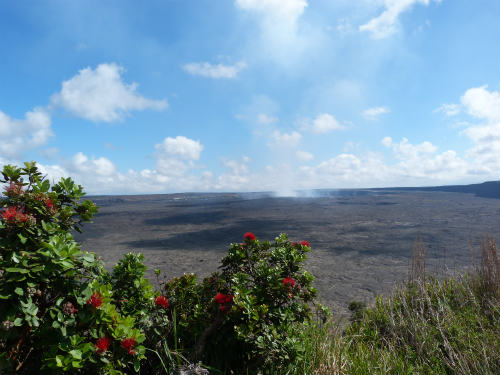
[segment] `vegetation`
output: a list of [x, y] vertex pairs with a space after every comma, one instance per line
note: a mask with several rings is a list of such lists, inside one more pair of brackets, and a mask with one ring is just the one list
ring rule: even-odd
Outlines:
[[351, 303], [352, 319], [343, 332], [334, 323], [323, 325], [313, 322], [307, 327], [307, 338], [304, 343], [309, 361], [295, 361], [289, 373], [383, 374], [487, 374], [500, 373], [500, 274], [500, 268], [496, 243], [491, 237], [481, 244], [481, 261], [472, 274], [441, 280], [423, 274], [425, 258], [421, 242], [417, 241], [414, 251], [413, 272], [409, 282], [396, 288], [389, 298], [378, 297], [374, 305], [366, 308], [360, 303]]
[[489, 238], [482, 245], [481, 261], [472, 274], [441, 280], [425, 274], [425, 247], [419, 240], [414, 249], [410, 281], [396, 289], [390, 297], [377, 299], [373, 307], [357, 302], [350, 303], [352, 317], [345, 327], [333, 321], [328, 310], [315, 302], [316, 292], [312, 286], [313, 278], [302, 266], [310, 247], [306, 241], [293, 243], [283, 233], [272, 242], [260, 241], [251, 233], [244, 234], [242, 243], [232, 244], [218, 271], [200, 282], [193, 273], [167, 281], [160, 290], [155, 290], [144, 276], [146, 269], [141, 254], [126, 254], [109, 273], [95, 254], [83, 251], [70, 235], [98, 211], [91, 201], [82, 201], [83, 190], [70, 179], [64, 179], [52, 186], [39, 172], [34, 163], [26, 163], [23, 168], [5, 166], [0, 181], [6, 185], [0, 205], [0, 372], [22, 374], [44, 373], [97, 374], [183, 374], [222, 373], [273, 374], [336, 373], [341, 374], [396, 373], [463, 374], [500, 372], [500, 268], [495, 241]]
[[150, 283], [144, 276], [145, 268], [141, 254], [127, 254], [109, 274], [95, 254], [82, 251], [71, 235], [71, 230], [80, 230], [81, 223], [91, 219], [97, 208], [91, 201], [81, 201], [83, 189], [68, 178], [52, 186], [37, 169], [35, 163], [25, 163], [25, 167], [5, 166], [0, 181], [5, 184], [0, 213], [0, 316], [2, 327], [0, 331], [0, 372], [5, 373], [76, 373], [80, 374], [171, 373], [199, 361], [215, 372], [268, 372], [273, 368], [301, 358], [304, 350], [300, 338], [302, 324], [311, 321], [311, 308], [316, 292], [312, 286], [313, 277], [301, 267], [310, 249], [308, 242], [292, 243], [282, 234], [272, 242], [261, 242], [251, 233], [245, 233], [243, 243], [232, 244], [227, 255], [222, 261], [221, 271], [200, 282], [191, 274], [171, 280], [159, 291], [154, 291]]

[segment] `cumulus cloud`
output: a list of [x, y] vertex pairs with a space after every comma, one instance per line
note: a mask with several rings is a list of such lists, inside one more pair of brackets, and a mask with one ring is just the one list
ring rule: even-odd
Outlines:
[[195, 141], [186, 137], [182, 136], [178, 136], [174, 138], [170, 137], [165, 138], [163, 142], [155, 146], [156, 150], [162, 155], [165, 155], [169, 157], [173, 157], [186, 160], [198, 160], [203, 149], [203, 147], [199, 141]]
[[407, 138], [403, 138], [400, 143], [394, 143], [391, 139], [389, 143], [386, 137], [381, 141], [389, 144], [393, 149], [397, 158], [402, 159], [418, 159], [421, 155], [426, 154], [431, 154], [437, 151], [437, 147], [430, 142], [426, 141], [416, 145], [412, 145]]
[[293, 131], [289, 133], [284, 133], [278, 130], [275, 130], [271, 135], [271, 145], [275, 145], [283, 147], [296, 147], [299, 143], [302, 137], [302, 136], [299, 132], [295, 131]]
[[313, 132], [320, 134], [326, 133], [335, 130], [342, 130], [346, 127], [342, 125], [334, 118], [334, 116], [326, 113], [318, 115], [313, 121], [312, 128]]
[[248, 165], [250, 158], [244, 156], [241, 161], [232, 159], [226, 160], [222, 160], [222, 163], [226, 170], [225, 172], [218, 176], [214, 185], [213, 188], [217, 190], [238, 191], [247, 191], [256, 185], [251, 186], [252, 180]]
[[99, 194], [108, 193], [156, 193], [170, 191], [206, 190], [214, 187], [212, 172], [206, 171], [200, 175], [191, 172], [197, 166], [193, 163], [200, 158], [203, 147], [199, 142], [183, 136], [178, 136], [174, 138], [168, 137], [155, 146], [155, 165], [153, 169], [144, 169], [139, 171], [131, 170], [120, 172], [113, 162], [104, 157], [90, 157], [81, 152], [76, 153], [70, 160], [63, 161], [61, 165], [40, 165], [41, 170], [51, 178], [57, 180], [62, 177], [71, 176], [77, 183], [82, 184], [89, 193]]
[[36, 108], [26, 113], [24, 119], [15, 119], [10, 117], [0, 110], [0, 156], [11, 158], [15, 158], [20, 156], [25, 152], [36, 147], [46, 144], [49, 139], [53, 134], [51, 127], [51, 117], [44, 108]]
[[[303, 32], [299, 33], [298, 21], [308, 5], [307, 0], [235, 0], [236, 7], [243, 11], [253, 15], [258, 22], [260, 31], [257, 48], [265, 59], [271, 59], [283, 66], [290, 66], [297, 58], [303, 54], [308, 44], [314, 43], [320, 38], [320, 34], [316, 34], [312, 38]], [[312, 32], [313, 28], [308, 27], [308, 33]]]
[[247, 65], [245, 62], [241, 61], [233, 65], [216, 64], [216, 65], [206, 62], [196, 62], [184, 64], [182, 67], [186, 72], [192, 75], [196, 75], [208, 78], [217, 79], [232, 79], [236, 78], [240, 71], [242, 71]]
[[384, 107], [380, 106], [381, 107], [375, 107], [367, 109], [363, 111], [363, 115], [365, 118], [373, 120], [378, 118], [381, 115], [386, 114], [390, 112], [390, 110], [388, 107]]
[[500, 93], [496, 91], [491, 92], [487, 90], [487, 85], [469, 89], [465, 93], [461, 98], [461, 102], [469, 114], [477, 118], [486, 119], [492, 122], [500, 120]]
[[161, 110], [167, 108], [167, 100], [154, 100], [148, 99], [136, 93], [137, 83], [127, 84], [123, 81], [121, 74], [126, 70], [115, 63], [98, 65], [96, 69], [88, 67], [79, 71], [77, 75], [62, 83], [62, 87], [60, 92], [52, 96], [51, 105], [55, 107], [61, 107], [79, 117], [96, 122], [110, 122], [122, 119], [131, 111], [148, 109]]
[[[200, 142], [183, 136], [167, 137], [155, 147], [153, 168], [133, 171], [120, 172], [111, 160], [103, 157], [88, 156], [81, 152], [59, 165], [44, 165], [42, 171], [55, 179], [64, 176], [70, 176], [92, 193], [145, 193], [187, 191], [239, 191], [278, 190], [292, 194], [295, 189], [394, 186], [411, 186], [477, 182], [478, 180], [497, 179], [500, 174], [498, 159], [500, 152], [500, 93], [483, 86], [467, 90], [460, 99], [460, 111], [473, 117], [474, 123], [469, 123], [460, 133], [469, 138], [472, 145], [462, 156], [453, 150], [440, 150], [437, 145], [429, 141], [415, 143], [406, 138], [395, 140], [389, 136], [383, 138], [380, 143], [389, 150], [389, 155], [370, 151], [351, 150], [336, 154], [313, 163], [314, 157], [311, 153], [298, 149], [302, 136], [298, 131], [285, 132], [277, 130], [271, 133], [269, 146], [276, 151], [275, 160], [262, 171], [252, 172], [249, 167], [250, 160], [247, 156], [240, 159], [223, 159], [224, 172], [217, 175], [196, 163], [201, 157], [203, 146]], [[0, 131], [3, 136], [9, 136], [12, 127], [5, 126], [13, 121], [3, 113], [0, 117]], [[0, 164], [15, 163], [14, 158], [0, 154]]]
[[447, 116], [454, 116], [459, 114], [460, 112], [460, 106], [457, 104], [442, 104], [442, 105], [433, 111], [434, 112], [441, 112], [445, 114]]
[[102, 157], [96, 159], [94, 158], [90, 158], [81, 152], [78, 152], [71, 160], [68, 164], [68, 168], [70, 172], [74, 172], [77, 174], [94, 174], [100, 177], [106, 177], [111, 178], [118, 172], [115, 166], [109, 159]]
[[385, 147], [390, 147], [392, 145], [392, 141], [393, 142], [391, 137], [387, 136], [383, 138], [381, 142]]
[[137, 184], [132, 184], [124, 174], [120, 173], [117, 167], [109, 159], [102, 157], [90, 157], [81, 152], [77, 152], [72, 158], [62, 161], [61, 164], [43, 164], [37, 163], [40, 170], [49, 180], [55, 182], [64, 177], [71, 177], [77, 184], [81, 184], [86, 192], [93, 194], [107, 194], [129, 192], [134, 192], [134, 188]]
[[363, 32], [365, 31], [370, 33], [373, 39], [382, 39], [388, 37], [393, 34], [398, 30], [399, 18], [401, 14], [410, 10], [415, 4], [429, 5], [430, 0], [385, 0], [384, 3], [385, 9], [380, 15], [372, 19], [359, 27], [359, 31]]
[[280, 23], [294, 24], [299, 17], [301, 16], [308, 4], [306, 0], [236, 0], [235, 4], [243, 10], [252, 11], [258, 13], [265, 17]]
[[470, 125], [461, 132], [469, 137], [475, 145], [471, 149], [467, 150], [467, 156], [475, 161], [475, 172], [479, 174], [486, 174], [497, 179], [500, 172], [500, 163], [497, 161], [500, 154], [500, 92], [496, 91], [488, 91], [486, 86], [468, 89], [461, 98], [461, 103], [467, 113], [482, 122]]
[[307, 119], [309, 118], [301, 119], [299, 122], [300, 127], [304, 130], [310, 131], [316, 134], [324, 134], [336, 130], [345, 130], [347, 127], [339, 123], [333, 115], [326, 113], [318, 114], [315, 119]]
[[298, 160], [303, 161], [310, 161], [314, 159], [314, 155], [306, 151], [299, 150], [296, 152], [296, 156]]
[[203, 147], [199, 141], [196, 141], [183, 136], [178, 136], [174, 138], [170, 137], [165, 138], [162, 143], [156, 145], [156, 167], [159, 172], [165, 176], [179, 176], [185, 174], [187, 170], [194, 166], [193, 162], [199, 159], [202, 151]]
[[388, 148], [392, 148], [394, 156], [398, 161], [395, 165], [391, 166], [392, 172], [396, 178], [402, 181], [413, 181], [418, 182], [419, 178], [422, 181], [435, 181], [434, 183], [442, 181], [452, 181], [466, 178], [470, 166], [468, 162], [458, 156], [455, 151], [450, 150], [437, 154], [438, 147], [427, 140], [419, 144], [411, 144], [407, 138], [403, 138], [399, 143], [394, 142], [389, 136], [382, 139], [382, 144]]
[[260, 124], [271, 124], [277, 122], [278, 120], [276, 117], [270, 116], [264, 113], [260, 113], [257, 117], [257, 122]]

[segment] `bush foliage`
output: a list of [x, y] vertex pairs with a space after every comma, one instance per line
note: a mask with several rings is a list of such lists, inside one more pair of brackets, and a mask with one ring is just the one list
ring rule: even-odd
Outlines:
[[313, 278], [302, 266], [310, 247], [308, 242], [291, 242], [283, 233], [272, 242], [260, 241], [251, 233], [245, 233], [241, 243], [232, 244], [218, 271], [199, 282], [193, 273], [164, 282], [160, 290], [155, 290], [146, 277], [143, 254], [126, 254], [109, 273], [95, 254], [81, 250], [70, 233], [81, 230], [82, 224], [91, 220], [98, 208], [86, 199], [82, 188], [68, 177], [51, 186], [32, 161], [21, 168], [9, 165], [4, 167], [0, 181], [4, 186], [0, 206], [0, 374], [199, 374], [216, 373], [279, 374], [329, 373], [348, 374], [382, 373], [405, 374], [443, 374], [500, 373], [500, 263], [495, 242], [491, 237], [482, 243], [480, 264], [472, 275], [442, 280], [425, 276], [425, 254], [421, 242], [414, 253], [411, 281], [396, 289], [390, 297], [378, 297], [373, 307], [354, 301], [349, 306], [353, 316], [344, 328], [330, 319], [328, 310], [315, 303], [316, 292], [312, 286]]
[[82, 223], [90, 221], [98, 209], [92, 202], [83, 199], [83, 188], [67, 177], [51, 187], [32, 161], [21, 168], [9, 165], [3, 168], [1, 182], [5, 187], [0, 206], [0, 372], [27, 374], [39, 373], [106, 374], [142, 373], [146, 374], [171, 373], [199, 360], [213, 371], [244, 371], [248, 373], [269, 372], [271, 368], [288, 364], [301, 358], [304, 350], [300, 337], [302, 324], [311, 320], [311, 306], [316, 294], [312, 285], [313, 277], [301, 267], [310, 248], [308, 242], [292, 243], [283, 233], [272, 242], [261, 242], [251, 233], [245, 233], [243, 243], [232, 244], [219, 272], [199, 282], [192, 273], [166, 282], [161, 290], [155, 291], [144, 275], [146, 268], [141, 254], [126, 254], [109, 273], [95, 254], [81, 250], [70, 233], [81, 230]]

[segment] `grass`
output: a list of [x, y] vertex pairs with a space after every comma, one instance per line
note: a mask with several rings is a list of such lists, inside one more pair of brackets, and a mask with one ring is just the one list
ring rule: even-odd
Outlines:
[[373, 306], [360, 310], [360, 305], [356, 305], [352, 321], [343, 330], [339, 324], [332, 321], [325, 323], [317, 321], [305, 327], [303, 335], [304, 355], [286, 369], [277, 369], [275, 373], [286, 374], [432, 374], [485, 374], [500, 373], [500, 266], [496, 244], [491, 237], [481, 243], [480, 262], [470, 274], [441, 280], [425, 274], [425, 247], [421, 240], [415, 241], [411, 272], [408, 282], [396, 288], [390, 297], [378, 297]]

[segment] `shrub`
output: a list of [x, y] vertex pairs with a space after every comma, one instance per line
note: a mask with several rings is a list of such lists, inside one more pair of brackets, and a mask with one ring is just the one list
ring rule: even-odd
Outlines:
[[303, 323], [311, 318], [310, 304], [317, 293], [312, 286], [313, 276], [303, 269], [302, 263], [310, 249], [308, 242], [293, 243], [283, 234], [276, 238], [274, 242], [261, 242], [251, 233], [245, 233], [243, 243], [232, 244], [227, 255], [222, 261], [222, 272], [214, 273], [198, 285], [195, 275], [189, 274], [175, 279], [166, 284], [164, 288], [165, 294], [171, 302], [173, 319], [177, 319], [178, 336], [183, 350], [188, 352], [191, 360], [202, 360], [211, 366], [224, 370], [255, 372], [262, 371], [293, 361], [303, 353], [304, 349], [299, 338]]
[[0, 334], [0, 365], [3, 372], [12, 371], [29, 374], [41, 371], [49, 373], [61, 371], [96, 373], [100, 371], [117, 374], [122, 370], [134, 367], [138, 369], [145, 350], [141, 343], [145, 336], [136, 328], [134, 317], [121, 315], [113, 303], [113, 294], [111, 285], [105, 282], [105, 270], [95, 254], [81, 251], [71, 234], [72, 229], [79, 231], [82, 223], [90, 220], [98, 208], [90, 201], [80, 201], [84, 194], [81, 186], [77, 185], [68, 177], [51, 187], [36, 168], [35, 163], [25, 163], [23, 169], [8, 165], [3, 168], [1, 183], [7, 184], [0, 203], [2, 209], [0, 223], [0, 316], [2, 327]]
[[253, 233], [245, 233], [243, 243], [232, 244], [227, 255], [222, 261], [221, 271], [198, 283], [195, 275], [187, 274], [165, 284], [162, 292], [154, 291], [145, 274], [142, 254], [126, 254], [109, 274], [95, 254], [81, 250], [70, 232], [80, 231], [83, 223], [88, 222], [97, 211], [95, 204], [83, 199], [83, 188], [68, 177], [51, 186], [32, 161], [21, 168], [9, 165], [3, 167], [1, 182], [6, 185], [0, 203], [0, 373], [28, 373], [119, 374], [137, 372], [148, 374], [174, 372], [184, 367], [192, 371], [203, 371], [200, 367], [189, 362], [201, 361], [221, 371], [267, 372], [287, 365], [301, 358], [305, 350], [301, 342], [303, 324], [311, 321], [310, 304], [317, 293], [312, 286], [313, 277], [301, 265], [310, 249], [308, 242], [292, 243], [283, 233], [272, 242], [260, 242]]

